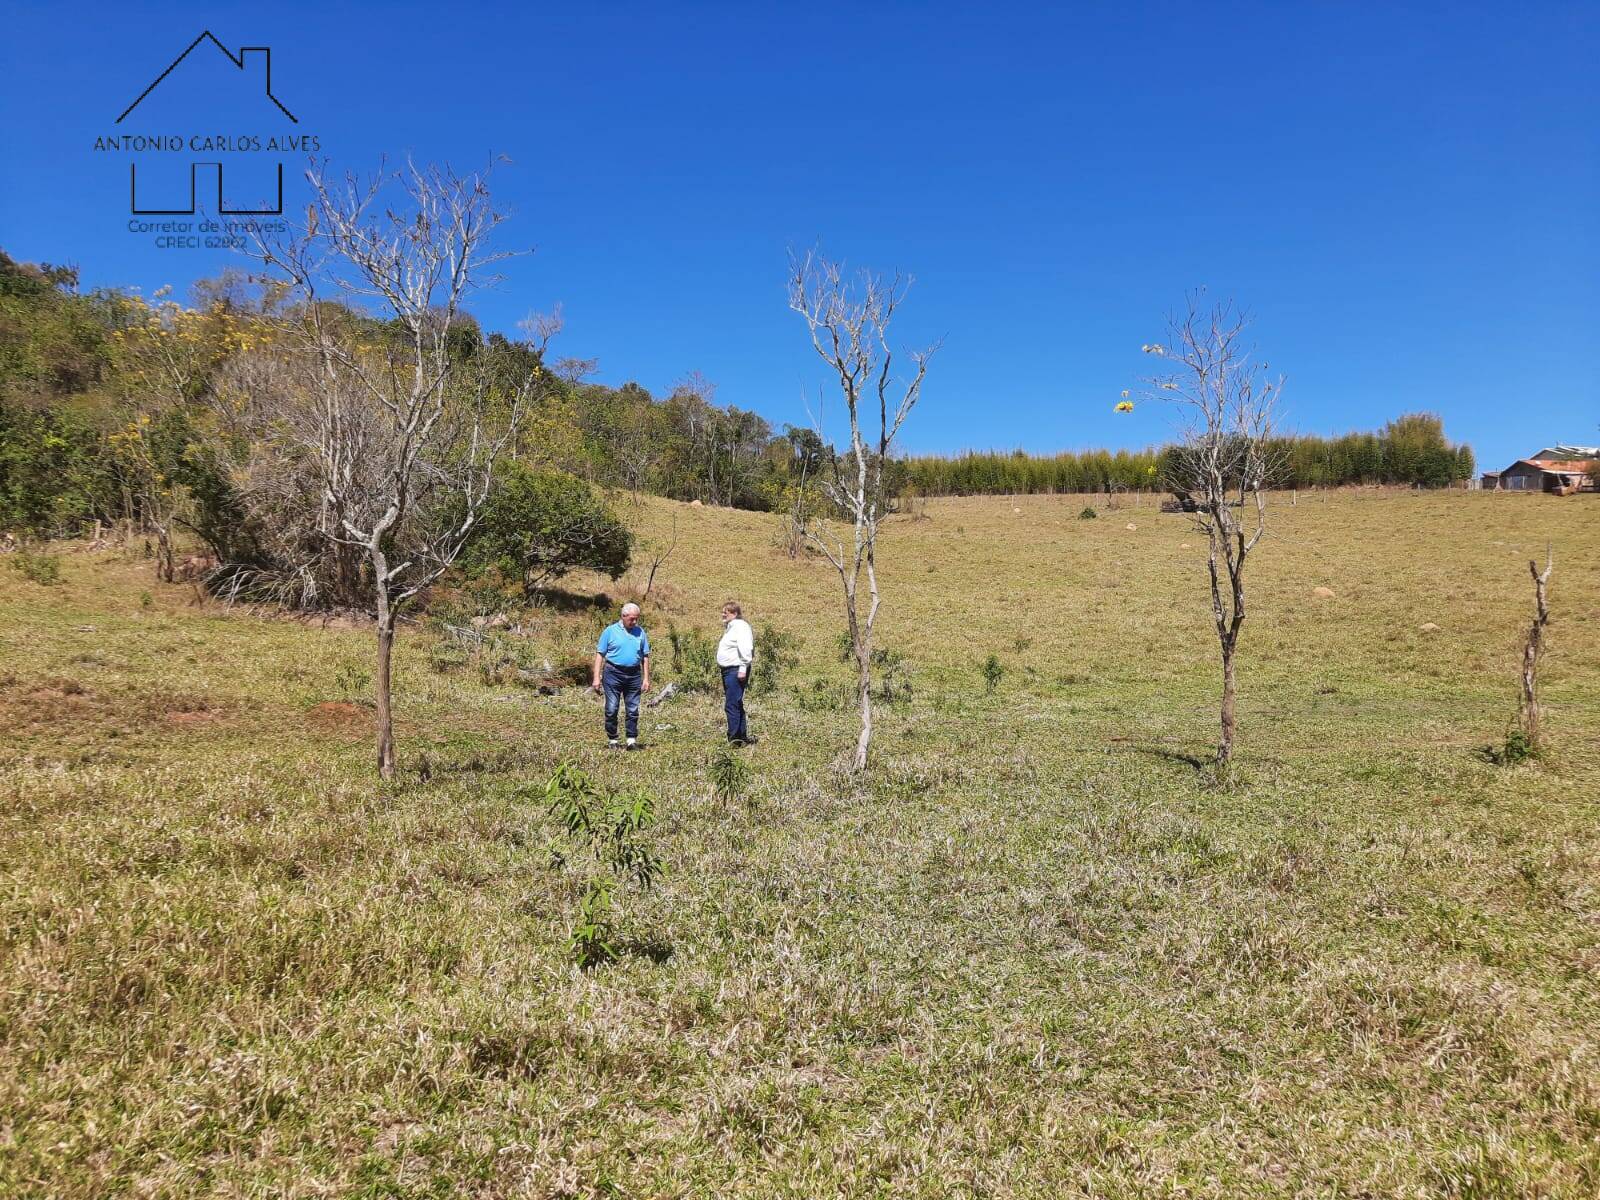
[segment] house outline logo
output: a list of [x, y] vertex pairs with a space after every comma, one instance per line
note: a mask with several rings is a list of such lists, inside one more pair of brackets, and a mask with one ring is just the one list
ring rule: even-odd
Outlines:
[[[199, 168], [215, 166], [216, 170], [216, 213], [220, 216], [281, 216], [283, 212], [283, 162], [279, 161], [276, 167], [276, 199], [274, 207], [235, 209], [225, 206], [223, 194], [225, 164], [219, 160], [196, 160], [189, 163], [189, 203], [187, 208], [141, 208], [138, 201], [137, 162], [130, 162], [130, 210], [134, 215], [191, 216], [196, 214]], [[139, 95], [116, 119], [115, 124], [120, 125], [153, 92], [204, 42], [208, 41], [243, 75], [247, 69], [247, 54], [262, 55], [265, 97], [292, 123], [298, 126], [299, 118], [272, 92], [271, 69], [271, 48], [267, 46], [241, 46], [237, 54], [230, 51], [208, 30], [203, 30]]]

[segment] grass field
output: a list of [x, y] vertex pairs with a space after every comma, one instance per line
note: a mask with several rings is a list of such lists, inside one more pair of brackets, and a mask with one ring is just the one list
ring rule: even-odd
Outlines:
[[[910, 664], [911, 700], [883, 711], [873, 770], [863, 783], [841, 770], [854, 718], [830, 706], [842, 619], [832, 570], [776, 550], [772, 516], [649, 502], [629, 515], [648, 536], [682, 535], [645, 617], [668, 682], [667, 622], [713, 632], [723, 598], [798, 638], [800, 661], [753, 711], [746, 795], [717, 799], [707, 779], [721, 699], [694, 695], [645, 712], [646, 754], [606, 754], [596, 700], [577, 688], [546, 698], [445, 662], [425, 626], [401, 633], [397, 685], [402, 779], [377, 786], [365, 693], [371, 635], [198, 605], [189, 586], [157, 587], [148, 562], [69, 550], [53, 588], [0, 567], [0, 1193], [9, 1196], [1061, 1196], [1594, 1197], [1600, 1190], [1600, 504], [1592, 497], [1361, 494], [1278, 499], [1254, 572], [1241, 654], [1240, 782], [1208, 785], [1218, 675], [1198, 538], [1146, 504], [1078, 520], [1082, 497], [935, 501], [884, 535], [882, 639]], [[567, 948], [580, 874], [549, 865], [553, 825], [538, 789], [564, 758], [610, 785], [649, 788], [661, 814], [649, 840], [669, 869], [653, 892], [621, 891], [622, 958], [584, 973]], [[1479, 750], [1505, 737], [1532, 595], [1526, 560], [1555, 543], [1545, 687], [1550, 752], [1538, 762], [1497, 768]], [[559, 666], [581, 662], [609, 612], [574, 601], [530, 616], [535, 651]], [[991, 652], [1007, 669], [992, 695], [978, 672]], [[638, 587], [571, 580], [576, 594]]]

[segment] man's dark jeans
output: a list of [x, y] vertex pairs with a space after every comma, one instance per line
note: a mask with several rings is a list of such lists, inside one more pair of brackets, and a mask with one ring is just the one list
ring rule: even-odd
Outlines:
[[721, 667], [722, 680], [725, 694], [725, 709], [727, 720], [729, 740], [747, 740], [748, 734], [743, 698], [749, 680], [740, 681], [738, 666]]
[[627, 738], [637, 739], [640, 702], [642, 687], [642, 671], [639, 667], [623, 668], [607, 663], [603, 667], [602, 679], [605, 707], [605, 727], [608, 738], [614, 741], [618, 735], [618, 708], [625, 702]]

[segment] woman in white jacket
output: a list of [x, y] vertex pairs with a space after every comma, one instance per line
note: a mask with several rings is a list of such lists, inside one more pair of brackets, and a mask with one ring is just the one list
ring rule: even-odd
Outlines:
[[750, 682], [750, 672], [753, 659], [753, 630], [743, 618], [740, 603], [730, 600], [722, 607], [721, 617], [726, 629], [717, 647], [716, 661], [722, 675], [729, 740], [735, 747], [753, 743], [758, 740], [748, 732], [744, 703], [744, 694]]

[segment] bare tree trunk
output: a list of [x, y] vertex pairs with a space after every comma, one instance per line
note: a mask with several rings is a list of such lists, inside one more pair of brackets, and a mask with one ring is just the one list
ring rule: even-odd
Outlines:
[[1536, 613], [1528, 634], [1523, 656], [1522, 683], [1521, 724], [1530, 748], [1536, 752], [1542, 749], [1541, 716], [1537, 696], [1537, 669], [1542, 650], [1544, 629], [1549, 617], [1546, 588], [1553, 565], [1553, 556], [1547, 547], [1547, 566], [1541, 574], [1535, 561], [1530, 560], [1529, 567], [1535, 586]]
[[387, 602], [387, 597], [380, 594], [377, 628], [377, 652], [374, 682], [377, 734], [377, 757], [380, 779], [391, 780], [395, 771], [395, 756], [391, 698], [392, 654], [395, 627], [394, 614]]
[[395, 757], [391, 691], [392, 669], [392, 652], [397, 614], [391, 603], [387, 558], [379, 541], [381, 532], [367, 548], [375, 579], [377, 651], [374, 678], [374, 690], [377, 739], [377, 760], [380, 778], [387, 781], [394, 777]]
[[[1164, 472], [1176, 495], [1192, 497], [1196, 505], [1194, 522], [1208, 538], [1208, 570], [1212, 613], [1222, 658], [1223, 676], [1216, 769], [1219, 782], [1228, 776], [1237, 727], [1235, 657], [1246, 612], [1245, 570], [1249, 557], [1266, 532], [1266, 488], [1281, 471], [1281, 459], [1272, 448], [1273, 413], [1284, 380], [1271, 381], [1238, 342], [1246, 321], [1226, 304], [1201, 314], [1192, 297], [1186, 315], [1168, 321], [1172, 345], [1146, 344], [1142, 351], [1172, 364], [1172, 370], [1151, 379], [1150, 398], [1175, 400], [1185, 412], [1181, 440]], [[1254, 499], [1254, 521], [1247, 518], [1244, 505]]]
[[867, 765], [873, 729], [872, 722], [873, 718], [870, 687], [870, 651], [868, 656], [861, 659], [859, 667], [859, 702], [861, 726], [853, 761], [853, 769], [858, 772], [863, 771]]
[[1223, 685], [1220, 712], [1220, 738], [1217, 753], [1217, 767], [1220, 774], [1225, 773], [1231, 761], [1236, 724], [1235, 711], [1236, 683], [1233, 646], [1225, 644], [1223, 648]]
[[169, 527], [162, 523], [151, 521], [157, 536], [157, 571], [158, 581], [172, 583], [175, 579], [175, 566]]
[[858, 772], [864, 770], [867, 764], [872, 734], [871, 671], [871, 626], [870, 619], [864, 626], [858, 613], [856, 584], [847, 579], [846, 589], [847, 628], [857, 667], [857, 697], [861, 725], [853, 761], [853, 769]]

